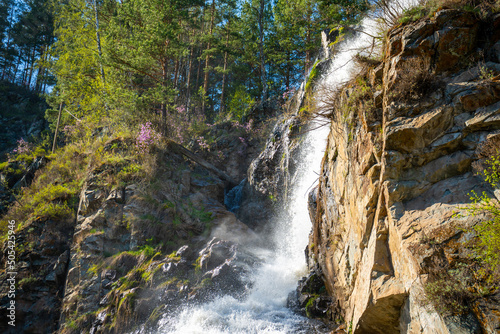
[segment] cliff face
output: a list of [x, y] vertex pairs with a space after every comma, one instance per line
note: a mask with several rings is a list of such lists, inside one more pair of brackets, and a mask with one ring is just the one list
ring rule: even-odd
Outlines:
[[[259, 238], [231, 212], [224, 205], [225, 191], [242, 178], [245, 160], [240, 158], [241, 166], [236, 166], [231, 161], [243, 155], [248, 161], [256, 155], [258, 142], [249, 135], [242, 141], [240, 131], [222, 136], [221, 153], [227, 164], [218, 163], [219, 169], [202, 157], [170, 141], [160, 144], [134, 161], [135, 146], [131, 137], [113, 137], [97, 141], [89, 148], [74, 146], [59, 157], [44, 161], [45, 166], [36, 173], [33, 186], [42, 179], [54, 178], [54, 169], [60, 175], [70, 169], [81, 169], [82, 182], [76, 188], [80, 190], [74, 203], [76, 218], [71, 211], [67, 216], [39, 216], [21, 225], [16, 234], [16, 327], [9, 326], [6, 321], [0, 324], [0, 331], [7, 333], [79, 333], [83, 331], [95, 333], [122, 333], [139, 328], [145, 331], [156, 327], [158, 320], [165, 316], [174, 316], [179, 307], [206, 301], [222, 290], [235, 297], [243, 293], [247, 283], [244, 279], [258, 261], [244, 249], [247, 244], [259, 244]], [[0, 316], [7, 318], [9, 301], [9, 287], [4, 284], [0, 290]], [[9, 247], [5, 242], [0, 257], [0, 261], [5, 269]], [[6, 271], [0, 271], [0, 278], [4, 281], [8, 278]], [[48, 203], [58, 203], [65, 194]], [[58, 182], [65, 184], [65, 179], [60, 178]]]
[[[140, 328], [144, 331], [151, 330], [163, 316], [174, 317], [179, 307], [209, 300], [220, 290], [227, 291], [228, 295], [238, 296], [243, 293], [245, 287], [244, 276], [258, 260], [245, 251], [245, 244], [258, 244], [258, 237], [224, 207], [224, 191], [228, 181], [211, 174], [210, 164], [192, 153], [198, 164], [186, 159], [180, 152], [188, 151], [171, 142], [166, 152], [155, 154], [160, 161], [157, 180], [147, 186], [135, 184], [111, 190], [101, 183], [105, 175], [111, 172], [104, 166], [90, 172], [81, 193], [76, 225], [71, 246], [64, 292], [61, 308], [60, 333], [77, 333], [83, 328], [93, 333], [122, 333]], [[107, 147], [114, 146], [112, 141]]]
[[486, 189], [481, 177], [475, 176], [471, 165], [481, 157], [480, 151], [486, 142], [493, 143], [500, 133], [500, 83], [497, 76], [500, 69], [500, 15], [482, 22], [469, 13], [443, 9], [430, 18], [390, 31], [385, 46], [385, 56], [380, 66], [367, 72], [364, 79], [371, 92], [359, 99], [367, 108], [348, 108], [356, 94], [356, 87], [346, 87], [339, 97], [323, 162], [316, 206], [310, 206], [314, 220], [309, 247], [310, 267], [319, 266], [327, 289], [344, 320], [357, 333], [497, 333], [500, 325], [497, 296], [491, 294], [473, 301], [470, 310], [458, 315], [440, 316], [424, 296], [424, 287], [435, 268], [455, 268], [458, 263], [467, 263], [469, 250], [463, 242], [474, 237], [466, 230], [478, 221], [478, 217], [459, 217], [453, 213], [470, 201], [468, 193], [473, 189], [478, 193]]

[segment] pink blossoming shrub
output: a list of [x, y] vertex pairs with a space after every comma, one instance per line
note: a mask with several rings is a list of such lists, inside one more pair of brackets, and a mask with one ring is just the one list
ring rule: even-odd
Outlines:
[[291, 88], [283, 93], [282, 98], [283, 103], [281, 104], [282, 109], [288, 109], [288, 106], [296, 91], [296, 89], [292, 87], [293, 88]]
[[77, 120], [73, 125], [65, 125], [62, 131], [67, 142], [72, 141], [78, 140], [84, 138], [87, 130], [82, 122]]
[[203, 136], [199, 136], [196, 141], [202, 150], [210, 151], [210, 147], [209, 145]]
[[181, 144], [185, 144], [197, 136], [195, 135], [201, 132], [209, 126], [206, 121], [206, 117], [199, 111], [191, 109], [188, 115], [185, 105], [175, 107], [175, 112], [168, 114], [167, 119], [168, 128], [167, 135], [174, 140]]
[[136, 147], [139, 152], [140, 153], [144, 152], [148, 152], [153, 144], [158, 144], [160, 140], [160, 134], [153, 129], [151, 121], [141, 125], [141, 129], [136, 139]]
[[22, 154], [26, 154], [30, 153], [31, 149], [32, 149], [31, 145], [22, 138], [17, 141], [17, 147], [12, 151], [13, 153]]

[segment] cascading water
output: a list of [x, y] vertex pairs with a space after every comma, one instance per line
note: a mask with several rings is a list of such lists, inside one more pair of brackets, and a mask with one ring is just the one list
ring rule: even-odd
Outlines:
[[[273, 244], [267, 250], [259, 249], [254, 252], [264, 261], [255, 271], [250, 279], [252, 287], [243, 299], [237, 299], [228, 295], [223, 295], [210, 302], [200, 305], [188, 307], [175, 316], [167, 316], [160, 321], [156, 333], [200, 334], [299, 333], [322, 333], [322, 329], [308, 319], [296, 314], [286, 307], [287, 297], [297, 287], [297, 282], [307, 271], [304, 253], [311, 227], [307, 203], [307, 194], [317, 181], [321, 160], [324, 154], [329, 127], [319, 126], [316, 130], [307, 133], [301, 145], [303, 154], [297, 179], [290, 192], [293, 196], [289, 197], [290, 202], [285, 206], [290, 212], [284, 213], [274, 229]], [[353, 67], [352, 58], [362, 50], [369, 49], [373, 41], [369, 34], [359, 33], [337, 46], [334, 58], [330, 60], [329, 68], [317, 84], [318, 88], [327, 86], [330, 92], [351, 78]], [[359, 30], [373, 32], [376, 24], [374, 19], [365, 19]], [[233, 191], [230, 207], [234, 209], [239, 205], [239, 188]], [[310, 128], [316, 128], [313, 123]]]
[[[295, 195], [288, 206], [294, 211], [287, 214], [292, 220], [280, 219], [274, 231], [272, 252], [268, 250], [258, 250], [259, 257], [264, 257], [264, 263], [257, 268], [252, 279], [253, 287], [242, 301], [229, 296], [222, 296], [209, 303], [184, 310], [174, 318], [166, 318], [160, 321], [158, 333], [199, 334], [220, 333], [242, 334], [257, 333], [299, 333], [309, 320], [294, 313], [286, 307], [287, 298], [290, 292], [294, 290], [299, 279], [306, 274], [306, 268], [304, 250], [307, 244], [311, 225], [307, 205], [307, 193], [318, 177], [318, 171], [326, 144], [326, 139], [329, 129], [323, 126], [319, 129], [308, 133], [303, 145], [307, 146], [299, 169], [302, 173], [292, 191]], [[310, 329], [304, 332], [311, 333]]]

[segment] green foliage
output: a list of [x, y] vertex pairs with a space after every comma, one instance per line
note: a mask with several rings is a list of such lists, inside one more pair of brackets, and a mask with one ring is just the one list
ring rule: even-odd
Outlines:
[[[76, 146], [71, 145], [60, 151], [58, 155], [51, 155], [46, 157], [50, 160], [47, 164], [34, 180], [30, 187], [22, 189], [18, 197], [17, 204], [10, 210], [5, 219], [1, 221], [0, 230], [4, 230], [7, 224], [7, 219], [13, 219], [24, 225], [29, 224], [36, 219], [52, 219], [63, 220], [74, 216], [83, 179], [86, 166], [86, 155], [79, 152]], [[2, 237], [6, 236], [3, 232]]]
[[19, 288], [26, 289], [28, 289], [33, 286], [38, 282], [38, 279], [32, 276], [28, 277], [27, 277], [20, 280], [18, 284]]
[[309, 74], [305, 89], [307, 91], [305, 92], [310, 92], [312, 86], [316, 81], [318, 78], [318, 72], [317, 65], [319, 64], [319, 60], [317, 60], [313, 66]]
[[312, 294], [309, 298], [306, 304], [305, 309], [307, 317], [312, 318], [313, 318], [312, 314], [311, 313], [311, 308], [315, 307], [314, 306], [314, 300], [320, 296], [317, 294]]
[[[156, 248], [153, 244], [153, 238], [151, 238], [147, 240], [145, 245], [142, 245], [138, 247], [136, 251], [130, 251], [128, 252], [129, 254], [137, 256], [143, 254], [148, 258], [151, 258], [157, 253]], [[157, 217], [153, 218], [156, 219], [156, 218]]]
[[[487, 219], [476, 225], [474, 229], [478, 237], [478, 241], [476, 250], [480, 258], [490, 269], [496, 275], [500, 274], [500, 205], [497, 199], [492, 199], [485, 191], [480, 195], [472, 190], [471, 195], [472, 204], [464, 208], [470, 216], [476, 216], [485, 214]], [[493, 188], [498, 189], [500, 178], [500, 155], [496, 155], [487, 160], [486, 165], [488, 167], [483, 170], [485, 181], [489, 183]]]
[[495, 76], [495, 72], [487, 68], [487, 67], [482, 64], [479, 66], [480, 74], [480, 79], [483, 80], [492, 80]]
[[88, 273], [92, 273], [94, 276], [98, 275], [98, 273], [102, 268], [102, 263], [100, 264], [95, 264], [90, 267], [87, 271]]
[[198, 219], [203, 223], [207, 223], [212, 221], [214, 218], [213, 212], [207, 211], [203, 207], [199, 209], [195, 208], [196, 207], [191, 206], [190, 214], [193, 218]]
[[399, 19], [400, 24], [407, 24], [407, 23], [416, 21], [424, 17], [429, 14], [429, 8], [424, 6], [415, 6], [404, 10], [402, 15]]
[[246, 115], [247, 116], [256, 102], [254, 98], [247, 92], [244, 86], [240, 85], [236, 90], [233, 95], [228, 105], [228, 119], [235, 120], [242, 123]]
[[136, 180], [142, 176], [143, 176], [143, 168], [140, 164], [136, 163], [130, 163], [124, 167], [118, 172], [117, 176], [118, 180], [122, 181], [123, 182], [129, 182], [135, 180]]
[[74, 208], [69, 207], [66, 203], [62, 204], [50, 203], [42, 202], [37, 205], [33, 213], [36, 218], [53, 219], [65, 219], [70, 218], [75, 215]]
[[443, 315], [452, 315], [465, 313], [469, 308], [468, 304], [474, 297], [470, 291], [470, 286], [472, 286], [473, 278], [471, 273], [465, 264], [459, 263], [456, 268], [445, 270], [441, 270], [430, 276], [429, 280], [424, 287], [427, 301], [433, 305], [437, 312]]

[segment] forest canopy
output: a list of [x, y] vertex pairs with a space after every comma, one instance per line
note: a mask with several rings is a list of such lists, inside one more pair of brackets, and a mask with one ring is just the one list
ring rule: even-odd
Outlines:
[[98, 122], [105, 118], [116, 123], [135, 123], [150, 120], [165, 133], [175, 133], [178, 118], [207, 122], [244, 118], [252, 108], [271, 99], [277, 101], [294, 89], [314, 63], [314, 58], [320, 45], [321, 31], [343, 24], [354, 24], [369, 5], [365, 0], [299, 0], [295, 1], [235, 0], [62, 0], [0, 0], [0, 34], [3, 40], [0, 55], [0, 79], [23, 85], [40, 94], [47, 94], [47, 99], [52, 106], [47, 115], [53, 123], [60, 105], [64, 104], [63, 124], [72, 124], [78, 119], [85, 117]]

